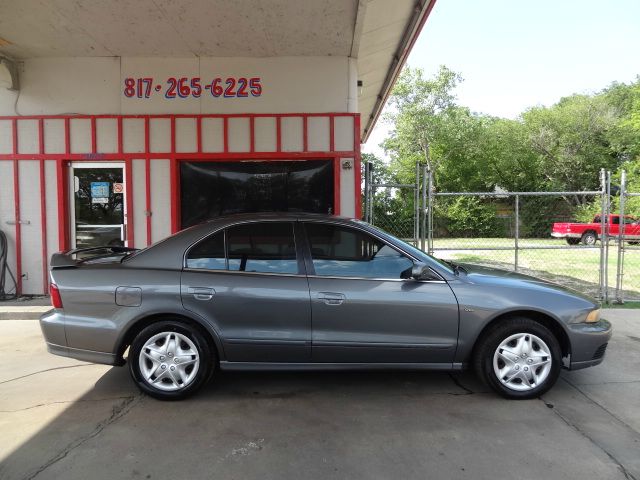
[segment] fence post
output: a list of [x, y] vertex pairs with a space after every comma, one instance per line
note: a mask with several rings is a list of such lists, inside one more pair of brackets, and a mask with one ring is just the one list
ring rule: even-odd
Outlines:
[[426, 163], [424, 163], [422, 170], [422, 209], [421, 207], [422, 215], [422, 222], [421, 249], [424, 251], [428, 251], [425, 244], [426, 238], [428, 236], [427, 229], [427, 217], [429, 213], [431, 206], [427, 199], [427, 190], [430, 190], [431, 178], [431, 172]]
[[606, 303], [608, 298], [607, 271], [608, 258], [607, 257], [607, 249], [606, 247], [608, 243], [607, 234], [607, 224], [606, 220], [608, 217], [607, 212], [608, 208], [607, 207], [609, 190], [609, 186], [607, 173], [603, 167], [600, 171], [601, 199], [601, 208], [600, 221], [601, 225], [600, 242], [600, 274], [599, 278], [600, 298], [602, 301]]
[[514, 255], [514, 261], [515, 265], [514, 266], [515, 271], [518, 271], [519, 249], [518, 243], [519, 239], [519, 195], [515, 195], [515, 229], [514, 248], [515, 246]]
[[434, 227], [433, 222], [434, 211], [435, 201], [435, 188], [433, 178], [433, 171], [429, 168], [428, 195], [428, 249], [430, 254], [433, 254], [434, 249], [433, 240], [433, 231]]
[[420, 163], [416, 161], [415, 177], [414, 200], [414, 243], [417, 248], [419, 244], [420, 228]]
[[364, 201], [365, 205], [365, 214], [364, 218], [365, 222], [369, 222], [369, 208], [371, 199], [369, 195], [370, 181], [369, 174], [370, 172], [371, 162], [367, 161], [365, 164], [365, 175], [364, 173], [365, 181], [365, 189], [364, 187], [365, 197]]
[[625, 211], [626, 179], [626, 174], [625, 170], [622, 170], [621, 175], [621, 180], [619, 193], [620, 197], [619, 208], [619, 223], [618, 242], [617, 261], [616, 284], [616, 291], [615, 295], [616, 303], [624, 303], [623, 290], [624, 260], [624, 249]]

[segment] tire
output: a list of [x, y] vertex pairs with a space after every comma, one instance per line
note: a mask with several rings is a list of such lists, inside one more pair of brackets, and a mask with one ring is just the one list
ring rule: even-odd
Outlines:
[[577, 238], [571, 237], [566, 237], [566, 240], [567, 244], [571, 245], [575, 245], [579, 244], [581, 240]]
[[581, 242], [585, 245], [592, 246], [596, 244], [597, 240], [597, 236], [595, 232], [591, 231], [588, 231], [583, 234], [581, 238]]
[[210, 378], [216, 359], [203, 335], [196, 329], [186, 323], [178, 321], [160, 321], [145, 328], [137, 335], [132, 343], [128, 360], [131, 375], [134, 381], [141, 390], [152, 397], [163, 400], [181, 400], [193, 394], [203, 386]]
[[478, 375], [486, 384], [503, 397], [511, 399], [527, 399], [536, 398], [548, 391], [557, 382], [562, 364], [562, 353], [558, 340], [550, 330], [536, 321], [523, 317], [513, 317], [498, 324], [486, 333], [478, 342], [473, 360], [475, 369]]

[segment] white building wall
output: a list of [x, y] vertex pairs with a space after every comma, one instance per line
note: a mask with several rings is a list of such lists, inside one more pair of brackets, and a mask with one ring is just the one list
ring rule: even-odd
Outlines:
[[147, 245], [146, 213], [146, 182], [145, 159], [134, 159], [132, 162], [132, 178], [133, 210], [134, 240], [135, 246], [142, 247]]
[[44, 292], [42, 270], [42, 240], [40, 195], [38, 194], [41, 190], [40, 181], [40, 166], [38, 161], [20, 160], [19, 167], [20, 211], [22, 247], [21, 251], [22, 267], [22, 293], [27, 294], [35, 294]]
[[[277, 113], [357, 112], [357, 71], [354, 61], [346, 57], [324, 57], [210, 58], [123, 57], [41, 58], [26, 59], [20, 66], [20, 92], [0, 91], [0, 116], [19, 115], [126, 114]], [[192, 95], [167, 99], [164, 95], [170, 78], [183, 79], [200, 78], [203, 85], [210, 83], [216, 78], [260, 78], [262, 89], [260, 96], [234, 97], [215, 97], [205, 89], [198, 99]], [[152, 78], [153, 84], [149, 98], [125, 97], [124, 92], [126, 78]]]
[[[15, 221], [15, 211], [13, 173], [13, 162], [8, 160], [0, 160], [0, 229], [6, 234], [8, 245], [8, 265], [15, 277], [16, 273], [15, 227], [12, 225]], [[8, 291], [11, 286], [11, 280], [8, 275], [5, 281], [5, 287]]]
[[150, 175], [152, 188], [151, 191], [151, 235], [152, 233], [151, 244], [171, 235], [171, 226], [169, 221], [171, 213], [170, 174], [170, 164], [169, 160], [154, 160], [151, 164]]
[[[206, 154], [225, 152], [225, 130], [230, 154], [271, 153], [276, 160], [278, 145], [284, 154], [304, 152], [306, 123], [306, 152], [327, 152], [331, 150], [343, 152], [341, 164], [348, 160], [354, 167], [354, 117], [327, 114], [357, 111], [354, 63], [343, 57], [291, 58], [94, 58], [30, 59], [21, 66], [19, 98], [8, 90], [0, 91], [0, 156], [13, 153], [13, 120], [1, 117], [21, 115], [185, 115], [172, 120], [168, 117], [134, 118], [43, 118], [42, 123], [42, 153], [38, 119], [17, 119], [18, 154], [24, 155], [45, 154], [45, 189], [39, 183], [39, 160], [20, 159], [19, 164], [21, 219], [25, 222], [21, 228], [22, 248], [23, 293], [43, 293], [46, 289], [43, 278], [40, 200], [44, 193], [46, 205], [46, 249], [48, 257], [59, 249], [57, 162], [65, 152], [67, 135], [70, 153], [95, 162], [110, 154], [108, 161], [117, 162], [120, 142], [124, 154], [132, 158], [131, 165], [134, 246], [141, 247], [170, 235], [171, 201], [170, 168], [172, 122], [175, 129], [176, 159], [182, 153], [192, 155], [198, 151], [197, 132], [201, 130], [201, 151]], [[128, 98], [123, 94], [124, 78], [153, 78], [163, 90], [169, 77], [198, 77], [205, 83], [214, 78], [261, 78], [262, 93], [259, 97], [234, 98], [214, 97], [204, 90], [200, 97], [168, 99], [154, 91], [150, 98]], [[7, 234], [10, 245], [9, 266], [16, 273], [15, 230], [14, 221], [13, 160], [0, 158], [0, 228]], [[340, 214], [356, 215], [354, 169], [340, 168]], [[150, 161], [151, 217], [146, 216], [146, 182], [145, 159], [147, 153], [153, 157]], [[147, 239], [147, 219], [151, 225], [151, 238]], [[147, 122], [149, 126], [148, 151], [145, 136]], [[259, 114], [253, 120], [241, 114]], [[306, 118], [292, 114], [316, 114]], [[119, 141], [119, 121], [122, 125], [122, 137]], [[219, 115], [238, 115], [225, 119]], [[57, 160], [47, 158], [57, 155]]]

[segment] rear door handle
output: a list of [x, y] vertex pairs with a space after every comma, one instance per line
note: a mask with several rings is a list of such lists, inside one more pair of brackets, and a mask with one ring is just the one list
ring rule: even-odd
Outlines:
[[324, 301], [325, 304], [330, 305], [341, 305], [346, 298], [344, 294], [332, 292], [318, 292], [317, 297], [320, 300]]
[[204, 287], [188, 287], [188, 293], [192, 295], [195, 299], [200, 300], [206, 301], [212, 299], [216, 291], [212, 288]]

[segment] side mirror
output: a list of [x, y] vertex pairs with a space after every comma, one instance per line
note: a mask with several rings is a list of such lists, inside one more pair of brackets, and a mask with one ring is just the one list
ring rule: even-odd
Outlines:
[[416, 280], [421, 280], [431, 278], [432, 276], [430, 272], [429, 267], [425, 264], [421, 262], [415, 262], [411, 270], [411, 277]]

